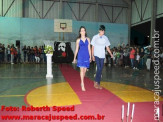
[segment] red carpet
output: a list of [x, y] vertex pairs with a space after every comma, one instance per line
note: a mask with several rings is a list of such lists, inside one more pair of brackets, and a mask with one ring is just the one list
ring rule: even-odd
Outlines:
[[[105, 117], [104, 121], [109, 122], [120, 122], [121, 120], [121, 107], [123, 103], [125, 106], [125, 112], [127, 109], [127, 103], [124, 102], [116, 96], [107, 90], [103, 89], [104, 90], [98, 90], [93, 87], [93, 80], [92, 82], [89, 78], [85, 78], [85, 84], [86, 92], [82, 92], [81, 90], [80, 83], [80, 76], [79, 72], [73, 69], [70, 65], [65, 64], [61, 65], [60, 64], [60, 69], [65, 79], [70, 85], [79, 97], [82, 103], [82, 105], [79, 105], [76, 110], [77, 113], [84, 113], [97, 115], [95, 114], [101, 114], [105, 115]], [[154, 114], [153, 110], [154, 112], [153, 102], [146, 102], [142, 103], [134, 103], [135, 105], [135, 110], [133, 122], [153, 122], [154, 120], [153, 118]], [[161, 105], [163, 102], [160, 102], [160, 108], [162, 108]], [[162, 121], [163, 117], [161, 115], [161, 119]], [[162, 115], [162, 113], [162, 112], [159, 114]], [[131, 113], [131, 108], [130, 111]]]
[[[105, 116], [104, 120], [80, 120], [81, 121], [85, 122], [86, 121], [90, 122], [94, 121], [107, 122], [121, 122], [121, 107], [123, 103], [125, 106], [125, 114], [126, 116], [127, 105], [128, 104], [124, 102], [116, 96], [107, 90], [106, 89], [98, 90], [93, 87], [93, 82], [89, 78], [85, 78], [85, 82], [86, 92], [82, 92], [81, 90], [80, 83], [80, 76], [78, 71], [74, 70], [71, 66], [66, 64], [62, 64], [61, 66], [60, 64], [60, 69], [65, 79], [76, 93], [80, 99], [82, 103], [83, 104], [77, 105], [75, 107], [75, 111], [71, 112], [65, 112], [63, 111], [58, 113], [54, 111], [47, 112], [43, 111], [37, 112], [22, 112], [21, 110], [16, 112], [6, 112], [8, 111], [2, 112], [1, 110], [1, 115], [45, 115], [43, 116], [51, 114], [54, 115], [72, 115], [77, 114], [78, 116], [83, 115], [92, 115], [96, 116], [97, 114]], [[135, 103], [135, 110], [133, 122], [155, 122], [153, 118], [154, 114], [153, 102], [146, 102], [142, 103]], [[21, 120], [10, 121], [12, 122], [45, 122], [45, 120], [26, 120], [28, 121], [22, 120]], [[160, 116], [162, 121], [163, 119], [162, 112], [162, 108], [161, 104], [163, 104], [161, 101], [160, 106]], [[73, 120], [71, 120], [63, 120], [63, 122], [69, 122]], [[0, 122], [3, 120], [0, 117]], [[75, 122], [80, 121], [78, 120], [74, 120]], [[9, 120], [7, 121], [3, 121], [4, 122], [9, 122]], [[131, 112], [131, 106], [130, 108], [130, 114]], [[52, 120], [55, 121], [57, 120]]]

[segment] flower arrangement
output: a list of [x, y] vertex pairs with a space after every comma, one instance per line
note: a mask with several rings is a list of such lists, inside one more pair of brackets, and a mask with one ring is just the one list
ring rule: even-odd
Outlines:
[[48, 45], [46, 46], [45, 47], [44, 53], [45, 52], [47, 54], [53, 54], [53, 50], [54, 51], [52, 47], [53, 46]]

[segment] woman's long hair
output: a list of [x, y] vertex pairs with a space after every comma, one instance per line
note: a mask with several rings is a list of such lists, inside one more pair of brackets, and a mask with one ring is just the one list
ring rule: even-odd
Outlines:
[[85, 37], [87, 37], [86, 28], [83, 26], [81, 26], [79, 30], [79, 34], [78, 38], [81, 38], [81, 34], [80, 33], [82, 28], [86, 29], [85, 30]]

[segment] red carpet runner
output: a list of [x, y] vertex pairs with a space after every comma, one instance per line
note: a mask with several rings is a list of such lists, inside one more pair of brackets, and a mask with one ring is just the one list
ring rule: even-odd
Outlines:
[[[85, 84], [86, 92], [82, 92], [81, 90], [80, 83], [80, 73], [72, 68], [70, 65], [66, 64], [62, 64], [61, 66], [60, 64], [60, 69], [65, 79], [76, 93], [80, 99], [82, 103], [81, 105], [76, 106], [76, 111], [74, 111], [78, 114], [95, 115], [99, 114], [101, 115], [105, 115], [105, 120], [104, 118], [103, 122], [121, 122], [121, 107], [123, 103], [125, 106], [125, 114], [126, 116], [127, 107], [127, 103], [124, 102], [116, 96], [107, 90], [106, 89], [98, 90], [93, 87], [93, 80], [92, 82], [89, 78], [85, 78]], [[153, 120], [154, 114], [153, 110], [154, 112], [153, 102], [146, 102], [142, 103], [134, 103], [135, 105], [135, 109], [133, 122], [154, 122], [154, 118]], [[162, 112], [160, 112], [160, 115], [162, 115]], [[130, 108], [130, 113], [131, 111], [131, 106]], [[161, 105], [160, 103], [160, 107], [161, 109]], [[162, 120], [162, 116], [160, 116], [161, 118]]]

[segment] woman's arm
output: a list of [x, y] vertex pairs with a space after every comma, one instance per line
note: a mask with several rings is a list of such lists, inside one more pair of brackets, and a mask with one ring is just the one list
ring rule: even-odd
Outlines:
[[92, 44], [92, 55], [91, 53], [92, 57], [92, 60], [95, 61], [94, 52], [94, 46]]

